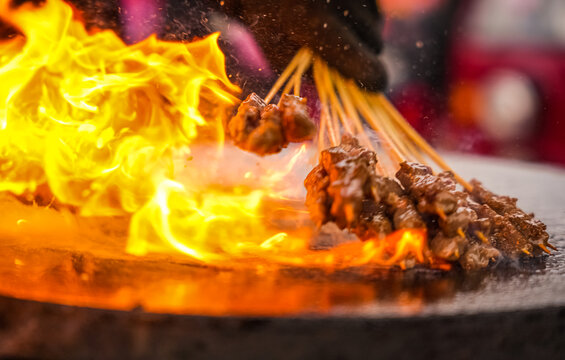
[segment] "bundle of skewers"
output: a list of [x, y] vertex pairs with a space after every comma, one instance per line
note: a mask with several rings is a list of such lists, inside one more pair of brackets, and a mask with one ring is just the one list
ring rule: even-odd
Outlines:
[[[548, 242], [549, 237], [544, 224], [517, 206], [517, 199], [492, 193], [476, 180], [467, 181], [457, 174], [402, 116], [383, 94], [367, 92], [351, 80], [345, 79], [305, 47], [299, 51], [263, 100], [253, 93], [240, 106], [237, 114], [227, 124], [228, 132], [239, 146], [262, 155], [280, 151], [289, 142], [309, 140], [316, 137], [319, 151], [319, 164], [310, 172], [304, 183], [307, 190], [306, 203], [313, 221], [319, 226], [333, 221], [339, 228], [355, 233], [360, 240], [384, 239], [394, 231], [405, 229], [426, 229], [428, 236], [428, 262], [440, 261], [459, 264], [467, 270], [487, 267], [503, 258], [534, 257], [557, 249]], [[303, 76], [311, 67], [321, 107], [320, 119], [317, 134], [309, 118], [305, 100], [300, 97]], [[278, 105], [269, 104], [280, 91], [282, 95]], [[366, 123], [373, 131], [367, 132]]]

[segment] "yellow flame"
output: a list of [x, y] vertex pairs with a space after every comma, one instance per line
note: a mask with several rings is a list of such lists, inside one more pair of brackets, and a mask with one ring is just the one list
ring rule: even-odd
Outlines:
[[128, 47], [110, 30], [88, 35], [81, 23], [73, 19], [71, 7], [60, 1], [50, 0], [40, 7], [27, 4], [20, 8], [11, 8], [9, 1], [1, 0], [0, 5], [2, 20], [18, 28], [24, 34], [25, 42], [19, 37], [2, 43], [3, 62], [0, 71], [0, 125], [0, 174], [3, 180], [0, 184], [0, 190], [19, 194], [34, 190], [40, 184], [47, 182], [52, 192], [61, 202], [76, 206], [86, 215], [108, 215], [135, 212], [150, 199], [157, 185], [172, 174], [171, 149], [191, 143], [197, 134], [197, 127], [216, 126], [221, 119], [204, 119], [198, 107], [202, 102], [226, 109], [237, 100], [231, 95], [239, 89], [229, 81], [224, 69], [224, 58], [217, 44], [218, 33], [203, 40], [187, 44], [159, 41], [153, 36], [138, 44]]
[[[307, 249], [312, 229], [296, 220], [283, 231], [276, 211], [289, 210], [297, 217], [304, 216], [304, 209], [280, 202], [289, 201], [279, 184], [289, 184], [301, 192], [303, 177], [289, 181], [288, 175], [307, 161], [306, 145], [302, 146], [293, 153], [271, 158], [269, 167], [256, 173], [247, 168], [238, 177], [215, 161], [224, 155], [222, 122], [238, 101], [235, 95], [241, 90], [230, 82], [225, 70], [225, 58], [217, 43], [218, 33], [190, 43], [164, 42], [154, 36], [129, 47], [112, 31], [87, 32], [81, 22], [73, 18], [72, 8], [60, 0], [47, 0], [37, 7], [29, 3], [14, 8], [9, 0], [0, 0], [0, 20], [18, 29], [22, 34], [0, 42], [0, 190], [20, 195], [33, 193], [46, 185], [60, 204], [72, 205], [83, 216], [131, 215], [128, 252], [139, 255], [154, 251], [183, 253], [198, 262], [217, 263], [242, 259], [261, 259], [273, 262], [300, 265], [345, 266], [373, 263], [389, 266], [402, 263], [408, 256], [424, 263], [425, 232], [419, 230], [405, 231], [392, 236], [392, 241], [372, 241], [341, 246], [331, 251], [314, 252]], [[175, 156], [193, 157], [192, 148], [196, 141], [217, 144], [218, 152], [204, 166], [222, 174], [216, 182], [206, 181], [202, 171], [193, 182], [179, 176]], [[265, 199], [276, 199], [273, 206], [266, 205]], [[236, 178], [228, 184], [223, 176]], [[183, 166], [192, 166], [185, 158]]]

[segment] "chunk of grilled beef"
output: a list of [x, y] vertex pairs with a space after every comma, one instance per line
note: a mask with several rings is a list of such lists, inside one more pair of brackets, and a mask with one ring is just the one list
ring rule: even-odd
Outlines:
[[426, 228], [426, 224], [416, 209], [415, 205], [409, 197], [404, 195], [397, 195], [396, 193], [390, 192], [385, 201], [389, 215], [392, 217], [395, 229], [420, 228]]
[[387, 215], [384, 205], [371, 200], [362, 200], [362, 209], [356, 226], [352, 230], [361, 240], [365, 240], [377, 238], [380, 238], [392, 232], [392, 225], [390, 220]]
[[266, 105], [264, 101], [256, 93], [251, 93], [241, 104], [238, 109], [237, 114], [231, 118], [227, 125], [228, 134], [238, 146], [242, 146], [246, 144], [248, 138], [251, 133], [259, 124], [262, 112]]
[[426, 226], [420, 215], [417, 211], [414, 204], [410, 198], [405, 195], [404, 191], [398, 182], [393, 179], [383, 176], [375, 175], [372, 180], [372, 191], [375, 202], [382, 203], [386, 206], [387, 214], [392, 218], [395, 229], [416, 228], [425, 228]]
[[467, 248], [469, 244], [468, 239], [464, 237], [457, 235], [450, 237], [446, 236], [443, 232], [438, 232], [429, 242], [430, 249], [435, 256], [441, 259], [449, 261], [457, 261], [463, 254]]
[[[376, 154], [360, 145], [357, 139], [345, 133], [340, 145], [326, 149], [320, 154], [320, 164], [314, 168], [304, 181], [307, 192], [306, 202], [312, 218], [318, 226], [333, 220], [341, 229], [348, 228], [362, 240], [381, 237], [386, 235], [399, 226], [406, 227], [415, 223], [419, 227], [426, 227], [408, 198], [402, 198], [403, 191], [399, 184], [394, 180], [377, 175], [375, 169], [377, 162]], [[395, 196], [389, 199], [390, 194]]]
[[282, 115], [282, 127], [285, 139], [289, 142], [301, 142], [312, 139], [316, 132], [316, 127], [309, 115], [308, 107], [305, 98], [287, 94], [283, 94], [279, 102], [278, 106]]
[[273, 105], [267, 105], [263, 110], [257, 127], [250, 133], [244, 145], [244, 149], [262, 155], [277, 153], [281, 151], [283, 147], [286, 147], [287, 143], [284, 138], [281, 123], [281, 115], [279, 110]]
[[376, 161], [376, 156], [373, 152], [359, 151], [358, 149], [364, 150], [357, 144], [358, 148], [353, 148], [346, 152], [347, 158], [342, 158], [343, 154], [332, 150], [336, 149], [324, 150], [321, 155], [322, 164], [329, 176], [330, 183], [327, 192], [333, 201], [330, 210], [335, 222], [341, 227], [356, 227], [362, 208], [362, 201], [372, 197], [371, 186], [371, 179], [376, 176], [374, 164]]
[[477, 214], [472, 209], [465, 205], [461, 205], [456, 208], [456, 210], [442, 218], [438, 219], [440, 227], [446, 236], [451, 237], [455, 236], [463, 232], [466, 232], [470, 224], [477, 220], [478, 218]]
[[[497, 217], [495, 212], [491, 213], [480, 208], [467, 192], [458, 190], [455, 179], [451, 173], [445, 171], [435, 176], [429, 167], [420, 164], [403, 162], [396, 176], [417, 204], [418, 211], [426, 214], [437, 215], [438, 224], [441, 231], [430, 241], [430, 247], [436, 256], [449, 261], [458, 260], [463, 267], [476, 268], [489, 265], [489, 261], [478, 261], [479, 255], [490, 253], [481, 247], [476, 247], [482, 244], [489, 249], [494, 245], [506, 254], [514, 255], [522, 251], [523, 243], [522, 238], [505, 219]], [[518, 242], [513, 244], [509, 240], [511, 237]], [[468, 250], [474, 252], [467, 255]]]
[[488, 238], [489, 243], [507, 255], [515, 257], [522, 254], [524, 249], [529, 252], [533, 251], [533, 247], [523, 235], [516, 229], [507, 216], [498, 214], [491, 208], [488, 205], [471, 202], [470, 205], [475, 211], [480, 218], [487, 219], [490, 223], [490, 227], [489, 232], [485, 232], [485, 234]]
[[240, 105], [236, 114], [227, 123], [227, 132], [237, 146], [247, 151], [253, 152], [261, 156], [279, 152], [291, 142], [300, 142], [312, 139], [316, 131], [315, 125], [308, 115], [308, 110], [305, 99], [296, 96], [285, 94], [278, 105], [271, 104], [267, 105], [257, 94], [251, 93]]
[[488, 190], [478, 181], [474, 179], [470, 182], [473, 187], [471, 194], [474, 200], [491, 208], [498, 214], [503, 216], [514, 226], [516, 230], [520, 232], [529, 244], [533, 245], [536, 250], [539, 245], [545, 246], [548, 244], [549, 236], [546, 230], [546, 226], [540, 221], [534, 218], [534, 214], [527, 214], [521, 209], [517, 207], [517, 199], [506, 196], [497, 195]]
[[445, 173], [438, 176], [434, 175], [430, 167], [418, 163], [402, 162], [396, 176], [404, 188], [410, 195], [413, 199], [417, 200], [417, 207], [419, 212], [430, 214], [448, 214], [454, 211], [457, 207], [458, 197], [455, 191], [456, 185], [452, 177]]
[[465, 252], [460, 258], [459, 262], [463, 268], [468, 271], [473, 270], [481, 269], [486, 267], [492, 263], [496, 263], [501, 256], [500, 251], [493, 247], [489, 245], [481, 244], [472, 244]]
[[467, 193], [457, 190], [456, 183], [451, 173], [445, 172], [434, 175], [431, 169], [427, 166], [416, 163], [404, 162], [400, 164], [400, 169], [396, 175], [399, 180], [407, 191], [417, 204], [418, 211], [425, 214], [433, 215], [437, 215], [440, 227], [444, 233], [448, 238], [452, 238], [457, 235], [462, 235], [466, 232], [469, 225], [478, 219], [476, 213], [468, 206], [469, 196]]
[[322, 165], [317, 165], [307, 176], [304, 182], [304, 185], [308, 191], [306, 195], [306, 205], [309, 211], [311, 218], [318, 227], [332, 220], [329, 211], [332, 202], [327, 192], [327, 189], [330, 183], [329, 176]]

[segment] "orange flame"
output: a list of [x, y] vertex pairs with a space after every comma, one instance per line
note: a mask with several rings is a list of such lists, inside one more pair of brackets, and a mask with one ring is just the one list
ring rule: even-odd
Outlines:
[[[33, 193], [46, 184], [58, 202], [73, 206], [84, 216], [131, 215], [128, 252], [139, 255], [154, 251], [184, 253], [194, 261], [206, 263], [233, 263], [240, 260], [328, 267], [354, 266], [370, 263], [386, 266], [405, 266], [407, 261], [425, 263], [426, 234], [421, 230], [405, 230], [393, 234], [386, 239], [339, 246], [330, 251], [310, 251], [307, 244], [313, 232], [302, 204], [302, 178], [295, 180], [297, 168], [308, 169], [308, 151], [304, 145], [289, 154], [270, 157], [260, 169], [252, 169], [256, 159], [247, 158], [238, 150], [223, 150], [223, 120], [237, 102], [238, 87], [230, 82], [225, 70], [225, 58], [217, 43], [219, 33], [191, 43], [165, 42], [153, 36], [133, 46], [127, 46], [111, 31], [88, 33], [81, 22], [74, 19], [71, 7], [59, 0], [48, 0], [38, 7], [28, 4], [13, 8], [8, 0], [0, 0], [0, 20], [12, 25], [24, 35], [0, 41], [0, 190], [20, 195]], [[204, 166], [195, 167], [185, 158], [198, 156], [196, 142], [210, 148], [210, 140], [216, 145], [214, 154], [204, 156]], [[236, 162], [248, 167], [240, 174], [230, 169]], [[192, 169], [192, 177], [181, 174], [184, 167]]]

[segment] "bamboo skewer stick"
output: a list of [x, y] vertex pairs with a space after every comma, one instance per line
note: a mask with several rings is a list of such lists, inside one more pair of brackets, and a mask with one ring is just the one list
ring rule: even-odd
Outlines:
[[[329, 115], [329, 125], [332, 129], [334, 136], [334, 141], [331, 146], [335, 146], [339, 145], [341, 138], [341, 133], [338, 116], [336, 112], [336, 107], [332, 106], [329, 106], [328, 117]], [[330, 91], [326, 85], [325, 80], [325, 72], [327, 68], [323, 61], [319, 60], [317, 64], [319, 69], [318, 72], [319, 76], [320, 86], [324, 94], [326, 101], [330, 101], [330, 105], [332, 105], [330, 97]]]
[[311, 51], [307, 49], [306, 48], [307, 52], [305, 56], [304, 55], [304, 60], [299, 66], [297, 71], [294, 76], [294, 95], [296, 96], [300, 96], [302, 77], [304, 73], [310, 66], [312, 62], [312, 58], [313, 56]]
[[426, 161], [424, 158], [424, 157], [421, 152], [417, 150], [416, 145], [410, 140], [412, 139], [407, 139], [406, 143], [405, 143], [408, 149], [411, 154], [416, 160], [417, 161], [424, 164]]
[[473, 188], [470, 184], [453, 171], [449, 166], [429, 144], [410, 126], [402, 116], [382, 94], [377, 95], [379, 102], [390, 115], [393, 120], [401, 127], [404, 132], [408, 134], [417, 145], [439, 166], [444, 170], [452, 172], [455, 178], [467, 191], [471, 192]]
[[[383, 116], [388, 122], [390, 125], [391, 132], [398, 135], [401, 139], [402, 143], [403, 143], [408, 154], [408, 158], [412, 160], [416, 159], [415, 160], [425, 165], [427, 162], [423, 155], [422, 151], [418, 149], [417, 145], [413, 142], [411, 138], [404, 133], [400, 127], [393, 121], [391, 121], [390, 117], [384, 112]], [[380, 105], [375, 108], [380, 109]]]
[[353, 94], [353, 99], [358, 108], [365, 119], [369, 124], [382, 138], [386, 145], [390, 147], [393, 156], [398, 163], [404, 161], [404, 157], [399, 150], [395, 145], [387, 132], [379, 126], [378, 121], [375, 120], [375, 117], [369, 105], [366, 100], [357, 89], [354, 84], [350, 83], [349, 87]]
[[[335, 82], [337, 88], [341, 99], [344, 105], [346, 114], [346, 121], [352, 120], [362, 141], [370, 150], [375, 151], [375, 149], [368, 136], [364, 129], [361, 119], [358, 114], [357, 110], [353, 104], [353, 102], [349, 95], [347, 91], [346, 85], [342, 78], [337, 74], [332, 74], [332, 78]], [[377, 162], [376, 166], [379, 173], [384, 174], [385, 172], [381, 162]]]
[[403, 160], [412, 160], [407, 149], [404, 142], [400, 137], [401, 135], [394, 131], [393, 127], [387, 116], [377, 108], [373, 106], [371, 109], [373, 110], [373, 114], [375, 115], [377, 120], [383, 129], [390, 137], [393, 142], [399, 150], [402, 155]]
[[332, 146], [336, 146], [340, 144], [341, 140], [341, 132], [338, 121], [338, 116], [335, 109], [336, 108], [330, 107], [330, 113], [329, 111], [331, 123], [333, 124], [335, 136], [336, 136], [336, 141], [334, 145]]
[[324, 89], [322, 85], [323, 83], [319, 76], [321, 76], [320, 72], [319, 59], [315, 59], [314, 64], [314, 77], [318, 95], [320, 99], [321, 107], [322, 114], [325, 115], [325, 124], [327, 125], [330, 143], [334, 146], [338, 144], [338, 139], [334, 127], [330, 118], [330, 112], [327, 103], [327, 96]]
[[371, 150], [375, 150], [372, 144], [365, 131], [361, 120], [359, 116], [347, 91], [345, 83], [339, 75], [333, 74], [333, 78], [336, 83], [336, 86], [341, 99], [342, 99], [346, 113], [348, 119], [352, 120], [363, 143], [367, 144], [366, 146]]
[[322, 112], [320, 116], [320, 120], [318, 136], [318, 153], [319, 153], [324, 149], [326, 148], [326, 139], [325, 134], [326, 136], [325, 130], [327, 130], [327, 116], [326, 114]]
[[538, 244], [538, 248], [539, 246], [545, 253], [550, 254], [552, 253], [547, 249], [547, 247], [546, 246], [542, 244]]
[[315, 72], [319, 75], [317, 79], [321, 82], [319, 88], [321, 88], [325, 98], [329, 100], [331, 106], [330, 109], [330, 113], [331, 125], [335, 134], [339, 134], [339, 122], [341, 122], [347, 132], [353, 133], [347, 121], [345, 113], [335, 93], [331, 80], [328, 67], [319, 59], [315, 64]]
[[309, 57], [309, 50], [304, 48], [300, 49], [280, 76], [275, 83], [265, 98], [265, 102], [269, 103], [283, 85], [303, 60], [306, 53]]
[[346, 131], [351, 134], [356, 134], [352, 127], [350, 125], [348, 121], [344, 110], [334, 90], [334, 86], [332, 82], [331, 76], [328, 68], [324, 64], [323, 72], [326, 90], [329, 95], [330, 103], [333, 109], [335, 109], [339, 119], [343, 126]]
[[[416, 158], [420, 162], [425, 164], [426, 162], [424, 158], [411, 141], [410, 137], [407, 137], [406, 133], [399, 129], [397, 125], [390, 117], [379, 105], [371, 107], [379, 116], [387, 130], [405, 154], [405, 159], [413, 162]], [[374, 105], [374, 99], [371, 97], [369, 97], [369, 102]]]
[[302, 73], [299, 77], [295, 78], [294, 83], [294, 95], [296, 96], [300, 96], [301, 85], [302, 79]]
[[295, 79], [293, 75], [288, 82], [287, 82], [285, 86], [282, 90], [281, 93], [283, 94], [287, 94], [289, 93], [291, 88], [293, 88], [295, 84]]
[[[309, 65], [312, 57], [311, 52], [307, 49], [302, 49], [304, 50], [299, 60], [296, 70], [293, 75], [290, 76], [290, 80], [286, 84], [282, 91], [282, 94], [286, 94], [290, 93], [291, 88], [294, 88], [295, 95], [300, 93], [299, 87], [300, 87], [301, 78]], [[298, 91], [296, 90], [298, 86]]]

